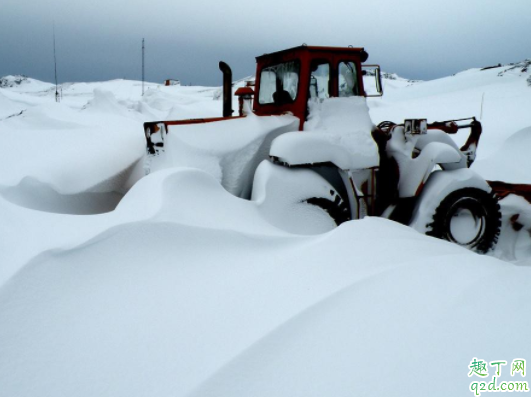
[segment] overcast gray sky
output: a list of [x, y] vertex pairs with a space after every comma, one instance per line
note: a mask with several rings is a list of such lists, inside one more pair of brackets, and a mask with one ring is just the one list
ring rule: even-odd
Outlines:
[[0, 76], [8, 74], [23, 74], [46, 81], [53, 81], [53, 52], [52, 27], [55, 20], [59, 82], [107, 80], [117, 78], [141, 79], [141, 39], [146, 39], [146, 80], [160, 82], [166, 78], [180, 79], [184, 84], [221, 85], [221, 74], [217, 68], [218, 60], [224, 60], [231, 65], [235, 79], [255, 73], [255, 56], [306, 43], [310, 45], [363, 46], [370, 53], [369, 62], [380, 63], [384, 71], [395, 72], [407, 78], [430, 79], [452, 74], [464, 69], [517, 61], [531, 57], [531, 0], [372, 0], [364, 2], [352, 0], [302, 1], [296, 0], [224, 1], [142, 0], [2, 0], [0, 11]]

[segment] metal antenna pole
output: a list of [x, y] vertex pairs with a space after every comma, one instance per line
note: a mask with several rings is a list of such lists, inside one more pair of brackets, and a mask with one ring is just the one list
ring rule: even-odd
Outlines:
[[142, 42], [142, 97], [144, 94], [144, 89], [145, 71], [145, 41], [143, 37]]
[[480, 116], [480, 120], [483, 121], [483, 109], [484, 99], [485, 93], [482, 94], [481, 105]]
[[56, 47], [55, 28], [55, 22], [53, 22], [53, 42], [54, 60], [54, 64], [55, 80], [55, 84], [56, 88], [55, 95], [56, 102], [59, 102], [58, 82], [57, 79], [57, 70], [56, 51]]

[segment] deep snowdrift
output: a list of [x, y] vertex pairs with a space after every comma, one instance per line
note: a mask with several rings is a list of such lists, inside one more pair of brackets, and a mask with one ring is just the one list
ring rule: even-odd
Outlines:
[[[113, 213], [98, 216], [100, 230], [80, 246], [46, 251], [29, 261], [0, 291], [0, 375], [4, 395], [102, 395], [222, 395], [384, 395], [398, 390], [417, 395], [465, 395], [468, 389], [467, 364], [478, 353], [484, 359], [527, 357], [531, 350], [524, 341], [530, 331], [527, 303], [531, 298], [527, 283], [531, 268], [507, 264], [419, 234], [409, 228], [379, 218], [348, 223], [327, 234], [311, 237], [288, 235], [265, 223], [253, 202], [238, 199], [223, 190], [213, 177], [199, 171], [185, 169], [156, 173], [137, 184]], [[77, 224], [55, 226], [55, 233], [67, 236]], [[478, 333], [478, 321], [493, 316], [495, 320]], [[511, 338], [502, 338], [507, 323], [511, 325]], [[383, 362], [388, 370], [383, 380], [379, 367]], [[437, 370], [425, 364], [437, 361]]]
[[281, 134], [298, 129], [299, 120], [292, 116], [281, 116], [259, 117], [252, 115], [244, 118], [220, 121], [213, 123], [170, 126], [165, 141], [166, 152], [164, 156], [150, 157], [147, 161], [151, 172], [172, 167], [184, 166], [203, 170], [216, 178], [226, 190], [239, 197], [249, 198], [255, 169], [262, 160], [268, 158], [271, 141]]
[[[474, 165], [474, 169], [490, 180], [497, 180], [512, 183], [531, 184], [531, 174], [529, 171], [531, 168], [531, 158], [530, 154], [531, 142], [531, 126], [518, 131], [512, 135], [500, 146], [496, 152], [489, 156], [479, 160]], [[509, 166], [508, 159], [512, 159]]]

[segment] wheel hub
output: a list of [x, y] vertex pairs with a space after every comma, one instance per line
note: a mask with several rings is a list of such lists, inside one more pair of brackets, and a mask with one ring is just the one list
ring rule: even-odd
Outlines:
[[448, 229], [450, 236], [450, 240], [458, 244], [468, 246], [473, 246], [481, 237], [484, 234], [486, 226], [486, 213], [483, 211], [481, 206], [475, 205], [476, 201], [470, 198], [463, 198], [454, 204], [450, 213]]

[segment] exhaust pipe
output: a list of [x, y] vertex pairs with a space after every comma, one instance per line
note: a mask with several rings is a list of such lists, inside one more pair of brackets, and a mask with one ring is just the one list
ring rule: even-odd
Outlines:
[[232, 107], [232, 73], [231, 69], [227, 63], [220, 61], [219, 64], [219, 68], [223, 75], [223, 117], [231, 117], [233, 112]]

